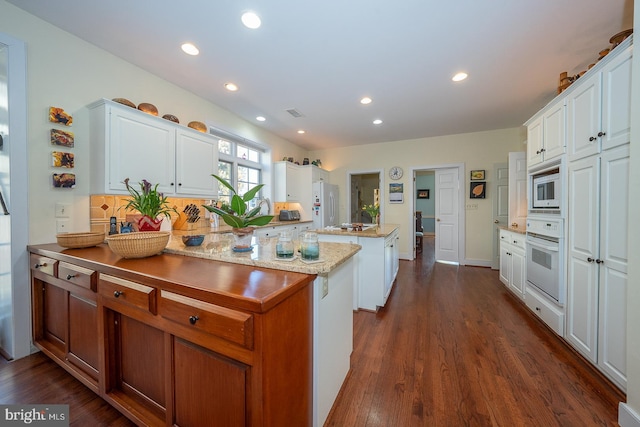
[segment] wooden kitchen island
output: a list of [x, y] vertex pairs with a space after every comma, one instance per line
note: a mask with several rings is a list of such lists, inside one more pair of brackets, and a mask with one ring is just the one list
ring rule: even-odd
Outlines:
[[166, 253], [143, 259], [124, 259], [112, 253], [106, 244], [84, 249], [65, 249], [55, 244], [29, 246], [31, 260], [33, 331], [35, 345], [74, 376], [139, 425], [218, 426], [312, 426], [313, 363], [313, 274], [260, 268]]

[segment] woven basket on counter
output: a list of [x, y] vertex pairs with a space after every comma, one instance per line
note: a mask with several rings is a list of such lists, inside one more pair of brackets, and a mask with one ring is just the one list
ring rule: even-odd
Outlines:
[[161, 253], [168, 243], [170, 236], [170, 232], [164, 231], [151, 231], [147, 232], [135, 232], [108, 236], [106, 240], [111, 250], [118, 255], [124, 258], [142, 258], [147, 257]]
[[55, 235], [59, 246], [67, 248], [86, 248], [95, 246], [104, 242], [105, 238], [105, 232], [80, 232], [78, 233], [63, 233]]

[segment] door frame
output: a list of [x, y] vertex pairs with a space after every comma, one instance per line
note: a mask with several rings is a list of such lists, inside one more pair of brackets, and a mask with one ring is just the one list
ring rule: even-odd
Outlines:
[[345, 191], [346, 195], [346, 222], [350, 222], [351, 214], [351, 185], [352, 175], [373, 174], [378, 173], [379, 177], [379, 183], [380, 210], [380, 217], [381, 223], [383, 223], [384, 213], [384, 169], [365, 169], [361, 170], [346, 170], [346, 187], [347, 191]]
[[5, 350], [5, 355], [15, 359], [29, 355], [35, 349], [31, 347], [30, 284], [27, 246], [29, 239], [28, 191], [27, 132], [26, 54], [25, 42], [0, 32], [0, 43], [8, 47], [8, 87], [9, 115], [10, 173], [10, 197], [6, 200], [11, 216], [11, 240], [10, 244], [11, 260], [11, 304], [12, 338], [11, 348]]
[[[409, 217], [408, 224], [411, 224], [411, 232], [410, 237], [415, 236], [415, 201], [417, 192], [416, 181], [416, 172], [421, 171], [435, 171], [439, 169], [457, 169], [458, 173], [459, 192], [458, 197], [458, 261], [459, 265], [466, 265], [466, 252], [465, 248], [466, 236], [466, 231], [465, 192], [464, 178], [466, 172], [465, 163], [452, 163], [450, 164], [444, 164], [417, 166], [411, 167], [412, 179], [412, 195], [409, 199]], [[412, 238], [413, 255], [412, 259], [416, 259], [415, 238]], [[437, 197], [437, 183], [435, 183], [434, 193], [434, 197]], [[436, 233], [435, 239], [439, 238]]]

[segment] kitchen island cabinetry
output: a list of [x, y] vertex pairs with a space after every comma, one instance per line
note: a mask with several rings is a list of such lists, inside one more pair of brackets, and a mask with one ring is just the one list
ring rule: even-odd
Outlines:
[[215, 180], [211, 175], [217, 172], [218, 150], [216, 138], [161, 118], [150, 115], [115, 102], [104, 99], [89, 105], [91, 126], [90, 132], [92, 147], [91, 191], [98, 194], [107, 193], [128, 194], [124, 181], [127, 177], [136, 185], [144, 179], [154, 184], [158, 183], [158, 191], [168, 195], [182, 196], [211, 197], [217, 194]]
[[399, 267], [399, 226], [391, 224], [385, 224], [379, 227], [374, 226], [366, 230], [357, 232], [349, 231], [343, 231], [339, 228], [328, 228], [317, 230], [320, 242], [356, 243], [362, 247], [356, 256], [357, 268], [356, 285], [354, 289], [354, 309], [362, 309], [374, 311], [384, 306], [391, 292]]
[[[137, 424], [192, 426], [211, 425], [212, 420], [226, 426], [248, 426], [310, 425], [312, 421], [312, 378], [313, 304], [312, 285], [316, 275], [264, 269], [168, 254], [142, 259], [122, 259], [111, 252], [105, 244], [90, 248], [65, 250], [54, 244], [30, 246], [32, 266], [34, 341], [39, 348]], [[79, 368], [82, 363], [94, 368], [93, 374]], [[77, 355], [78, 364], [68, 355]], [[72, 302], [76, 294], [81, 303]]]
[[508, 289], [516, 294], [521, 299], [525, 299], [526, 268], [525, 235], [521, 233], [509, 231], [505, 229], [500, 229], [500, 270], [499, 277], [501, 281]]
[[257, 227], [254, 233], [257, 237], [277, 237], [280, 232], [287, 231], [291, 232], [294, 240], [301, 238], [302, 233], [311, 229], [314, 224], [310, 221], [294, 221], [290, 223], [283, 222], [276, 224], [271, 223], [261, 227]]

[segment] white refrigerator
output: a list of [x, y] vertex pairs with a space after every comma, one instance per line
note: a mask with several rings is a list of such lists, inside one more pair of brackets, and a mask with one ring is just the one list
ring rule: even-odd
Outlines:
[[312, 216], [314, 229], [320, 229], [329, 226], [338, 226], [338, 186], [319, 181], [312, 184], [312, 193], [313, 199]]

